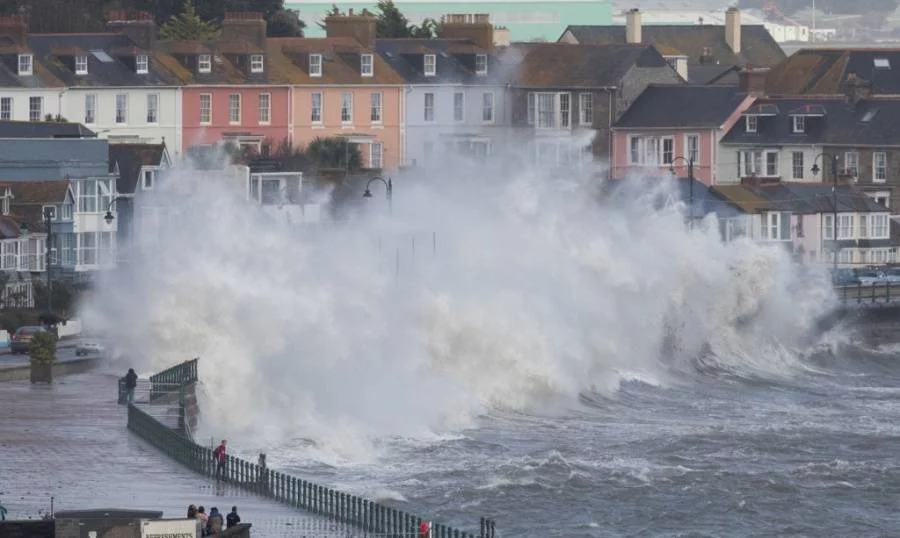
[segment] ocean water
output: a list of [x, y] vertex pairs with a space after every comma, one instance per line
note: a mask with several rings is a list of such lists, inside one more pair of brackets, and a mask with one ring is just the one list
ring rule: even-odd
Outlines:
[[883, 536], [896, 532], [897, 434], [894, 418], [900, 383], [895, 350], [861, 348], [841, 325], [822, 335], [818, 321], [837, 305], [823, 267], [797, 267], [783, 246], [720, 241], [714, 216], [688, 230], [671, 181], [664, 177], [630, 178], [614, 196], [600, 196], [596, 170], [553, 171], [503, 166], [489, 177], [460, 161], [450, 173], [394, 177], [393, 213], [379, 197], [364, 199], [340, 221], [316, 228], [285, 226], [265, 211], [248, 208], [232, 184], [198, 179], [187, 162], [177, 167], [153, 196], [171, 212], [156, 237], [166, 247], [106, 281], [84, 312], [85, 320], [144, 355], [131, 357], [143, 371], [159, 370], [193, 356], [200, 356], [202, 437], [228, 438], [234, 449], [251, 459], [265, 451], [271, 467], [388, 503], [440, 522], [477, 531], [480, 516], [496, 519], [498, 535], [524, 537], [665, 536]]

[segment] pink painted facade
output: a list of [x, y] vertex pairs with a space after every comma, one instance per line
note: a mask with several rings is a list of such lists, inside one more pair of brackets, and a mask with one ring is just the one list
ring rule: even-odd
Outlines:
[[[347, 137], [359, 147], [363, 168], [397, 169], [403, 161], [403, 88], [398, 85], [351, 85], [335, 87], [336, 86], [297, 86], [293, 88], [293, 141], [295, 146], [303, 147], [318, 137]], [[345, 106], [349, 101], [350, 111], [345, 110]]]
[[[642, 130], [636, 129], [620, 130], [613, 131], [612, 178], [623, 179], [631, 172], [649, 171], [651, 173], [663, 173], [673, 169], [679, 177], [688, 177], [687, 160], [690, 153], [689, 146], [694, 152], [694, 177], [708, 186], [713, 184], [716, 169], [717, 145], [717, 130], [711, 129], [702, 130], [694, 129], [687, 130], [675, 129], [650, 129]], [[650, 158], [650, 164], [642, 157], [652, 152], [658, 156], [655, 162]], [[632, 148], [637, 144], [638, 160], [634, 159]], [[647, 149], [658, 146], [658, 150]], [[668, 151], [671, 143], [672, 150]]]
[[289, 120], [290, 88], [286, 86], [187, 86], [182, 89], [182, 102], [183, 150], [198, 145], [214, 144], [225, 139], [234, 139], [239, 135], [238, 143], [253, 145], [254, 141], [268, 141], [275, 145], [290, 137]]

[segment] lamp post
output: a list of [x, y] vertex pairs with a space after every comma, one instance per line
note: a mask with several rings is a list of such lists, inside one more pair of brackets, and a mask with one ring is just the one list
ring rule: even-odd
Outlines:
[[838, 254], [840, 250], [838, 240], [838, 211], [837, 198], [838, 172], [838, 166], [839, 156], [836, 154], [830, 156], [820, 152], [814, 159], [813, 165], [810, 170], [813, 175], [817, 175], [820, 170], [818, 163], [819, 159], [823, 160], [827, 158], [831, 159], [831, 166], [833, 182], [832, 185], [833, 225], [833, 241], [834, 249], [833, 269], [835, 273], [838, 267]]
[[52, 236], [51, 220], [56, 216], [55, 206], [48, 206], [44, 208], [44, 215], [46, 231], [45, 264], [47, 292], [47, 308], [48, 314], [52, 313], [52, 284], [50, 267], [51, 261], [50, 252], [51, 254]]
[[683, 156], [675, 156], [672, 161], [669, 169], [672, 174], [675, 174], [674, 165], [680, 161], [687, 164], [689, 184], [689, 202], [690, 206], [689, 223], [689, 228], [693, 230], [694, 212], [694, 193], [693, 189], [694, 181], [694, 158], [686, 158]]
[[385, 179], [381, 177], [373, 177], [367, 182], [363, 196], [363, 197], [370, 198], [373, 196], [370, 189], [370, 185], [374, 182], [378, 182], [379, 181], [385, 185], [386, 189], [386, 195], [389, 205], [389, 210], [392, 214], [392, 182], [391, 178]]
[[112, 198], [107, 207], [106, 213], [104, 217], [105, 222], [109, 225], [111, 225], [115, 218], [111, 211], [112, 206], [114, 205], [117, 200], [128, 198], [125, 196], [117, 196]]

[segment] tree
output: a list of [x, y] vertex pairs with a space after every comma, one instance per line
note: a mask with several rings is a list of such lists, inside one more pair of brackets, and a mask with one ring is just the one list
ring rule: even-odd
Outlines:
[[207, 40], [214, 39], [218, 34], [218, 30], [215, 25], [200, 18], [195, 9], [192, 0], [184, 0], [182, 12], [178, 16], [173, 15], [165, 25], [160, 29], [160, 38], [170, 40]]
[[[54, 313], [58, 314], [61, 318], [66, 319], [70, 316], [73, 311], [78, 296], [78, 292], [72, 282], [67, 280], [56, 280], [51, 283], [52, 293], [52, 305]], [[45, 283], [36, 279], [33, 283], [33, 288], [35, 307], [41, 309], [45, 308], [47, 304], [47, 287]]]
[[29, 345], [30, 367], [30, 375], [32, 383], [52, 383], [53, 377], [52, 367], [56, 359], [56, 337], [50, 332], [42, 331], [34, 334]]
[[317, 137], [305, 148], [311, 167], [318, 168], [347, 169], [351, 171], [360, 169], [362, 161], [358, 145], [349, 143], [344, 137], [331, 137], [325, 138]]
[[380, 38], [432, 38], [437, 35], [438, 23], [431, 18], [424, 20], [421, 26], [411, 25], [406, 17], [397, 7], [392, 0], [379, 0], [377, 5], [378, 13], [376, 21], [376, 35]]
[[293, 10], [284, 9], [274, 13], [267, 21], [267, 35], [270, 37], [303, 37], [306, 25], [299, 17], [298, 13]]

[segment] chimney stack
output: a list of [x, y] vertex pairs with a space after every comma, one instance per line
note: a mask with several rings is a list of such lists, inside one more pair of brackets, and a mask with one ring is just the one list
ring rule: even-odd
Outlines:
[[261, 48], [265, 48], [266, 42], [267, 24], [262, 13], [256, 12], [226, 12], [222, 25], [221, 40], [226, 41], [249, 42]]
[[336, 9], [325, 18], [326, 35], [330, 38], [335, 37], [348, 37], [356, 40], [365, 47], [370, 48], [374, 47], [376, 36], [376, 17], [366, 9], [355, 15], [351, 9], [345, 16]]
[[146, 50], [150, 50], [156, 38], [156, 29], [155, 22], [152, 15], [146, 11], [113, 10], [107, 13], [107, 18], [106, 28], [108, 32], [122, 34], [126, 36], [140, 48]]
[[626, 43], [631, 44], [640, 44], [642, 41], [642, 30], [641, 13], [639, 9], [633, 8], [626, 13]]
[[5, 16], [0, 16], [0, 37], [5, 37], [11, 39], [17, 46], [25, 46], [28, 26], [24, 18], [19, 15], [9, 15]]
[[758, 96], [765, 95], [766, 87], [766, 80], [769, 68], [753, 68], [749, 66], [738, 73], [740, 92], [757, 95]]
[[741, 50], [741, 18], [740, 11], [735, 7], [730, 7], [726, 12], [726, 19], [725, 32], [726, 42], [735, 54], [739, 54]]
[[484, 50], [489, 50], [493, 49], [494, 43], [494, 29], [488, 14], [448, 14], [442, 17], [442, 22], [440, 30], [440, 37], [447, 39], [465, 39], [471, 41]]

